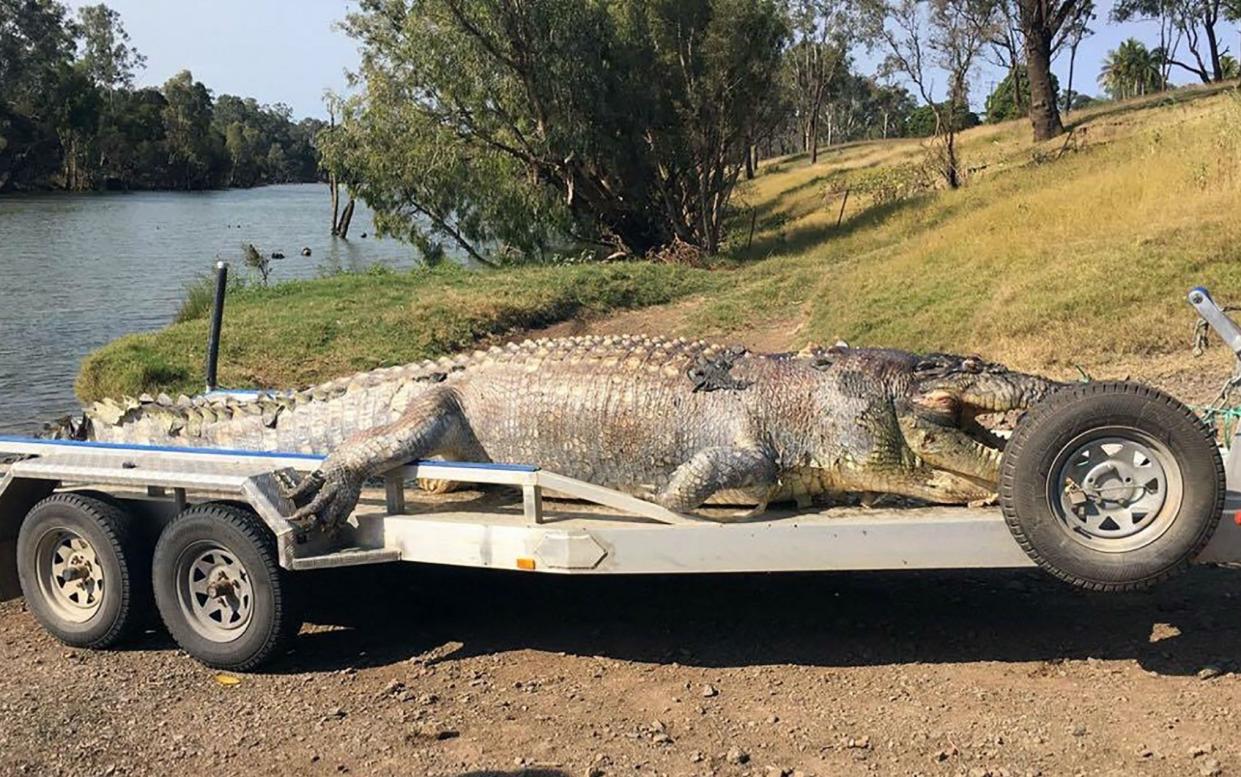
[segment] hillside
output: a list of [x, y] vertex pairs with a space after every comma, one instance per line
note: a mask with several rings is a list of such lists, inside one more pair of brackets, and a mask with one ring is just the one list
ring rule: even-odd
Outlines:
[[[1032, 147], [1026, 121], [976, 128], [960, 136], [962, 161], [970, 169], [967, 186], [954, 192], [926, 186], [924, 145], [913, 140], [858, 143], [826, 149], [813, 167], [799, 156], [770, 161], [739, 192], [729, 254], [710, 271], [643, 262], [511, 269], [484, 273], [443, 270], [355, 275], [242, 291], [229, 298], [221, 376], [228, 385], [292, 386], [367, 367], [398, 363], [546, 327], [552, 332], [623, 329], [735, 339], [762, 348], [799, 347], [809, 341], [977, 352], [1024, 367], [1064, 372], [1077, 363], [1115, 376], [1137, 362], [1186, 369], [1191, 316], [1183, 299], [1188, 287], [1205, 283], [1223, 301], [1241, 299], [1241, 92], [1220, 87], [1182, 90], [1145, 100], [1105, 105], [1069, 116], [1070, 136]], [[81, 399], [156, 389], [190, 391], [198, 388], [207, 325], [200, 319], [120, 339], [86, 358], [76, 386]], [[842, 193], [850, 194], [839, 226]]]

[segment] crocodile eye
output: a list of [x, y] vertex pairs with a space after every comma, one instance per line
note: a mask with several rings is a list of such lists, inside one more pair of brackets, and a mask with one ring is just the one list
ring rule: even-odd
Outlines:
[[959, 416], [961, 404], [957, 396], [947, 391], [938, 389], [916, 393], [912, 399], [914, 405], [922, 413], [932, 415], [944, 419], [953, 420]]

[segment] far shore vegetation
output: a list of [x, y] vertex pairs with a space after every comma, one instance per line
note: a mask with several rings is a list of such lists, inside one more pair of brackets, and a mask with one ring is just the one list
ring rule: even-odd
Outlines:
[[118, 13], [104, 4], [85, 6], [72, 15], [64, 5], [48, 0], [0, 0], [0, 192], [39, 190], [209, 189], [319, 180], [319, 158], [314, 141], [324, 122], [310, 118], [295, 122], [288, 105], [261, 105], [251, 98], [225, 94], [216, 97], [186, 69], [156, 88], [135, 88], [134, 76], [146, 60], [131, 42]]

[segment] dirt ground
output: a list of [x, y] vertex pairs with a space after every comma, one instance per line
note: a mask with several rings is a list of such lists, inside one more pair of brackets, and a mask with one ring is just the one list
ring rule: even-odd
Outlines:
[[1144, 595], [1088, 595], [1063, 587], [1034, 572], [769, 575], [587, 579], [400, 566], [304, 574], [308, 623], [290, 651], [267, 670], [226, 687], [154, 629], [127, 651], [69, 650], [42, 633], [19, 599], [0, 606], [0, 774], [522, 775], [545, 777], [596, 775], [1211, 775], [1241, 771], [1241, 679], [1237, 675], [1241, 571], [1201, 568]]

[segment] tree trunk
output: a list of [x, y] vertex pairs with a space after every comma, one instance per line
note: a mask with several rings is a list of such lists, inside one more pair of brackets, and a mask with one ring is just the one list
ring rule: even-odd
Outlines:
[[1209, 17], [1203, 20], [1205, 33], [1207, 38], [1209, 56], [1213, 80], [1218, 82], [1223, 80], [1223, 71], [1218, 42], [1215, 27], [1215, 22]]
[[1025, 98], [1027, 91], [1021, 83], [1020, 63], [1014, 61], [1010, 70], [1010, 83], [1013, 91], [1014, 107], [1018, 115], [1026, 113]]
[[1073, 105], [1073, 82], [1076, 52], [1081, 39], [1074, 41], [1070, 48], [1070, 55], [1066, 94], [1064, 112], [1066, 116], [1071, 112]]
[[754, 179], [754, 160], [752, 152], [753, 145], [748, 133], [745, 140], [745, 158], [744, 173], [746, 181]]
[[347, 238], [347, 236], [355, 205], [355, 199], [351, 196], [341, 215], [338, 232], [339, 237], [343, 238]]
[[329, 177], [329, 184], [332, 210], [331, 229], [331, 235], [338, 235], [339, 217], [339, 188], [336, 176], [333, 172]]
[[955, 131], [951, 129], [944, 135], [945, 149], [945, 177], [950, 188], [955, 189], [960, 187], [960, 178], [958, 173], [955, 146]]
[[816, 115], [811, 117], [808, 128], [807, 135], [810, 157], [810, 162], [812, 165], [817, 163], [817, 159], [818, 145], [817, 141], [818, 117]]
[[1062, 133], [1063, 127], [1058, 108], [1058, 101], [1053, 86], [1050, 69], [1051, 59], [1051, 36], [1044, 28], [1026, 30], [1025, 38], [1026, 42], [1027, 72], [1031, 97], [1030, 114], [1035, 142], [1046, 140]]

